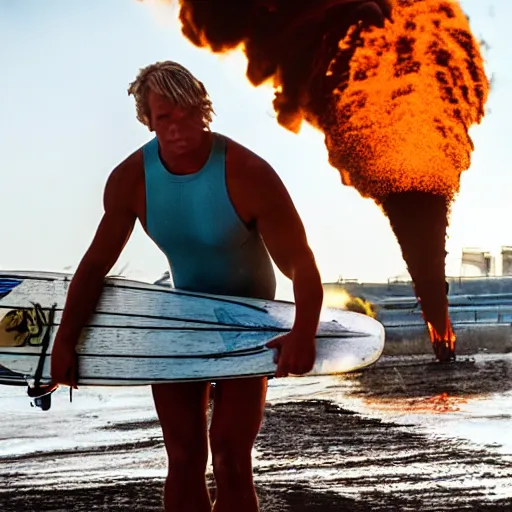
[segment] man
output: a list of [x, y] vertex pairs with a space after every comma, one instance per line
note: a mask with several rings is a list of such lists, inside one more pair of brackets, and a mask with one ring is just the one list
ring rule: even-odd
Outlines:
[[[138, 119], [156, 136], [116, 167], [108, 179], [104, 194], [104, 214], [91, 244], [79, 265], [70, 286], [61, 322], [52, 352], [52, 377], [54, 382], [76, 387], [76, 346], [81, 330], [94, 310], [101, 294], [104, 278], [118, 259], [138, 219], [148, 235], [167, 256], [175, 287], [192, 291], [274, 299], [275, 280], [270, 257], [293, 283], [296, 306], [296, 317], [292, 330], [267, 344], [276, 349], [277, 377], [311, 371], [315, 356], [315, 337], [323, 296], [320, 276], [301, 221], [284, 186], [270, 165], [245, 147], [209, 129], [213, 110], [205, 88], [189, 71], [177, 63], [166, 61], [143, 68], [128, 90], [135, 98]], [[267, 386], [266, 378], [243, 378], [216, 382], [210, 433], [210, 441], [216, 487], [215, 512], [256, 512], [258, 504], [253, 484], [251, 451], [263, 417]], [[205, 481], [208, 445], [206, 416], [209, 393], [209, 382], [157, 384], [152, 387], [155, 406], [162, 428], [169, 464], [164, 496], [166, 512], [211, 512], [212, 508]]]

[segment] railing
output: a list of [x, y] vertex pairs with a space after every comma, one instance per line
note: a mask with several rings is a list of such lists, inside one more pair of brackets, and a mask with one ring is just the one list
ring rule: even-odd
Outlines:
[[[507, 306], [475, 308], [467, 307], [456, 307], [450, 308], [449, 313], [453, 326], [472, 324], [493, 324], [512, 325], [512, 306]], [[424, 325], [424, 320], [420, 309], [414, 309], [407, 312], [403, 310], [392, 310], [380, 311], [377, 318], [387, 327], [402, 327], [418, 325]]]

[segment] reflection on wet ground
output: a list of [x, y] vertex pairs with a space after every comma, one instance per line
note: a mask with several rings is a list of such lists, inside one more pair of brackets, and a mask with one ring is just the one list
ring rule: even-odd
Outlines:
[[270, 407], [258, 447], [261, 452], [260, 458], [269, 462], [257, 467], [257, 475], [266, 480], [308, 485], [316, 491], [337, 492], [339, 497], [350, 498], [368, 510], [408, 510], [415, 506], [422, 510], [462, 510], [495, 500], [503, 500], [512, 507], [512, 457], [501, 456], [490, 448], [475, 447], [467, 443], [418, 432], [414, 425], [400, 425], [374, 418], [366, 418], [326, 401], [306, 401], [300, 404], [279, 404]]
[[512, 357], [508, 355], [478, 355], [471, 357], [461, 357], [453, 363], [438, 363], [428, 356], [414, 357], [398, 357], [382, 358], [378, 364], [365, 371], [347, 378], [356, 380], [359, 386], [359, 393], [368, 397], [388, 398], [426, 396], [432, 396], [444, 394], [469, 398], [498, 392], [502, 393], [512, 390]]
[[[259, 474], [272, 481], [287, 480], [296, 484], [300, 482], [318, 491], [338, 493], [331, 500], [354, 497], [355, 503], [348, 509], [380, 510], [512, 510], [512, 355], [478, 355], [473, 357], [462, 357], [450, 364], [436, 363], [430, 356], [384, 358], [376, 365], [363, 372], [334, 378], [322, 388], [314, 381], [309, 381], [309, 393], [301, 395], [304, 400], [299, 406], [300, 395], [294, 396], [295, 403], [278, 400], [267, 411], [268, 439], [263, 429], [259, 449], [266, 448], [264, 460], [269, 461]], [[288, 445], [284, 439], [287, 432], [299, 432]], [[320, 401], [310, 401], [311, 395]]]

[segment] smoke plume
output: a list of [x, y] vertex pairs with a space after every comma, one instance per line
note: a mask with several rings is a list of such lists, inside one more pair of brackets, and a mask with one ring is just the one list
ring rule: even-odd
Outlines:
[[387, 216], [400, 245], [422, 307], [437, 357], [442, 361], [454, 358], [455, 340], [448, 315], [445, 281], [445, 242], [450, 206], [459, 189], [461, 173], [469, 167], [473, 145], [467, 131], [483, 117], [489, 88], [479, 46], [471, 32], [467, 18], [456, 0], [247, 0], [180, 0], [180, 16], [183, 34], [194, 44], [218, 53], [240, 47], [247, 56], [247, 78], [255, 87], [271, 80], [276, 92], [273, 104], [279, 124], [296, 133], [304, 121], [323, 131], [330, 162], [340, 172], [343, 183], [356, 188], [362, 196], [372, 198]]

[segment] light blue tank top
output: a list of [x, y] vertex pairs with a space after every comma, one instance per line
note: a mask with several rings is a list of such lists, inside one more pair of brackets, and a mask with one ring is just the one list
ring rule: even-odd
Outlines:
[[198, 292], [272, 299], [275, 292], [275, 277], [271, 261], [265, 246], [257, 230], [248, 228], [238, 215], [230, 199], [226, 183], [225, 162], [226, 140], [218, 134], [213, 134], [212, 150], [205, 165], [196, 173], [184, 175], [173, 174], [167, 170], [160, 159], [158, 142], [156, 136], [143, 146], [146, 194], [146, 228], [149, 235], [166, 256], [169, 262], [173, 283], [176, 288]]

